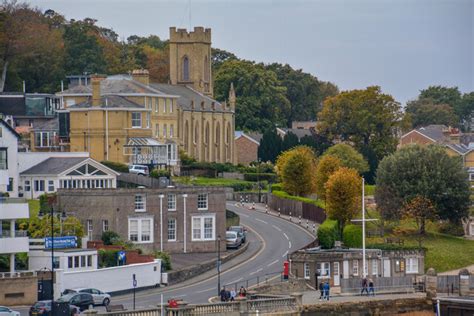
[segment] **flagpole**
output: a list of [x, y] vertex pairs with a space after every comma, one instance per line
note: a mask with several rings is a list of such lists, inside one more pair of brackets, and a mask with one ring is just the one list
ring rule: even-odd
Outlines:
[[363, 239], [362, 237], [363, 255], [363, 273], [364, 279], [367, 275], [366, 274], [366, 257], [365, 238], [365, 180], [363, 176], [362, 179], [362, 231]]

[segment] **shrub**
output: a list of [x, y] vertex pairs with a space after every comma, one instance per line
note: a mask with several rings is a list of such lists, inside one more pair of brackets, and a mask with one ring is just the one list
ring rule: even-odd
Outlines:
[[245, 173], [244, 176], [244, 180], [249, 181], [258, 182], [256, 181], [261, 181], [276, 182], [277, 180], [278, 179], [276, 174], [272, 173]]
[[166, 169], [154, 169], [150, 172], [150, 176], [154, 178], [166, 177], [169, 178], [170, 176], [170, 170]]
[[345, 246], [352, 248], [358, 248], [362, 247], [362, 227], [358, 225], [349, 224], [344, 227], [343, 232], [343, 242]]
[[442, 233], [451, 235], [456, 236], [460, 236], [458, 237], [464, 236], [464, 230], [462, 226], [462, 224], [457, 224], [449, 222], [444, 222], [439, 225], [439, 232]]
[[118, 172], [124, 173], [128, 173], [129, 171], [128, 166], [125, 164], [117, 162], [109, 161], [102, 161], [101, 163], [109, 168]]
[[107, 250], [101, 249], [98, 251], [99, 267], [101, 268], [112, 267], [117, 266], [117, 250]]
[[155, 258], [163, 260], [162, 261], [162, 270], [166, 271], [171, 270], [172, 266], [171, 265], [171, 258], [169, 254], [165, 252], [157, 251], [156, 250], [153, 254]]
[[103, 241], [104, 245], [112, 245], [119, 244], [121, 240], [119, 234], [113, 231], [107, 231], [102, 233], [101, 240]]
[[273, 184], [271, 188], [273, 192], [274, 190], [277, 191], [282, 191], [282, 187], [281, 183], [275, 183], [277, 184]]
[[338, 233], [339, 227], [338, 228], [338, 223], [336, 220], [332, 220], [326, 219], [320, 226], [318, 229], [317, 234], [320, 246], [325, 249], [330, 249], [334, 247], [334, 245], [335, 241], [339, 239]]
[[234, 191], [238, 192], [243, 191], [252, 190], [253, 186], [253, 184], [251, 183], [244, 183], [238, 182], [236, 183], [232, 183], [228, 185], [230, 187], [234, 189]]

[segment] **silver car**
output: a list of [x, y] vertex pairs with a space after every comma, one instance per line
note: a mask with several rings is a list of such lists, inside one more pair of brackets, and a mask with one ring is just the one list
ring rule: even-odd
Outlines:
[[5, 306], [0, 306], [0, 316], [20, 316], [20, 312], [14, 311], [9, 308]]
[[111, 295], [94, 288], [78, 288], [70, 290], [65, 290], [69, 293], [73, 292], [80, 293], [87, 293], [92, 295], [94, 303], [95, 306], [99, 305], [103, 305], [105, 306], [109, 305], [111, 299]]

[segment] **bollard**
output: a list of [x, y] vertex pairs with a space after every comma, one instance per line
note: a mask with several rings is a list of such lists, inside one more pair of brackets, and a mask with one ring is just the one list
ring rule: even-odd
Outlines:
[[265, 208], [265, 213], [268, 214], [268, 205], [266, 205]]
[[278, 217], [280, 217], [280, 208], [278, 208]]
[[292, 221], [291, 212], [289, 212], [289, 217], [290, 223]]
[[299, 225], [301, 225], [301, 216], [299, 216]]
[[309, 222], [307, 218], [306, 225], [307, 230], [309, 227]]
[[313, 223], [313, 234], [315, 231], [315, 223]]

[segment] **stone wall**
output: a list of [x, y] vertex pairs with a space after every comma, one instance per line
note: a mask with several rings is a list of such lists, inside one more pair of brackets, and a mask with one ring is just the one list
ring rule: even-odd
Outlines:
[[37, 276], [24, 276], [26, 277], [8, 278], [0, 278], [0, 305], [12, 306], [23, 305], [31, 305], [37, 301], [38, 289], [38, 281]]
[[306, 280], [302, 279], [290, 279], [290, 280], [282, 282], [275, 284], [264, 284], [260, 286], [253, 288], [252, 291], [254, 291], [258, 294], [283, 295], [289, 295], [295, 292], [303, 292], [309, 290]]
[[388, 316], [402, 314], [406, 316], [411, 315], [433, 315], [433, 306], [431, 301], [424, 298], [411, 298], [409, 299], [377, 300], [370, 301], [335, 303], [309, 305], [305, 305], [301, 315], [314, 316], [363, 316], [367, 315], [380, 316]]

